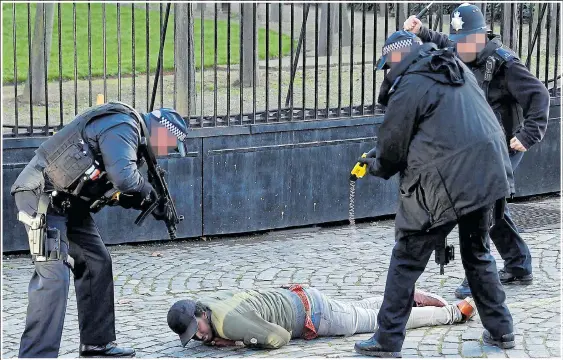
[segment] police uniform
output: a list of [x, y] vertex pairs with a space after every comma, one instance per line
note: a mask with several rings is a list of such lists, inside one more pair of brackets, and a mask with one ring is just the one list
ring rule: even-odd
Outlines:
[[[118, 348], [113, 342], [115, 338], [114, 292], [111, 258], [90, 213], [108, 193], [120, 192], [126, 196], [116, 204], [141, 209], [144, 202], [154, 201], [154, 191], [150, 183], [143, 178], [138, 169], [142, 160], [139, 151], [142, 133], [141, 121], [149, 123], [154, 117], [150, 114], [140, 114], [125, 104], [109, 103], [87, 110], [42, 144], [31, 161], [23, 170], [11, 188], [19, 211], [18, 217], [25, 225], [28, 232], [35, 269], [28, 290], [28, 305], [25, 329], [20, 342], [19, 357], [57, 357], [62, 335], [71, 270], [74, 274], [80, 334], [80, 356], [133, 356], [134, 349]], [[176, 112], [164, 110], [156, 120], [183, 133], [187, 131], [186, 124]]]
[[[476, 60], [468, 65], [473, 72], [488, 101], [504, 131], [513, 171], [517, 168], [524, 154], [510, 148], [510, 140], [516, 137], [527, 150], [543, 139], [547, 127], [550, 98], [547, 88], [534, 76], [529, 71], [513, 51], [502, 45], [499, 35], [487, 34], [488, 40], [483, 50], [477, 54]], [[528, 247], [520, 235], [506, 205], [504, 205], [504, 219], [495, 222], [490, 231], [490, 236], [504, 261], [504, 267], [499, 273], [502, 283], [532, 283], [532, 258]], [[424, 41], [434, 43], [440, 48], [455, 47], [456, 42], [468, 35], [486, 31], [485, 19], [479, 7], [465, 3], [452, 12], [449, 36], [421, 27], [417, 35]], [[461, 299], [472, 294], [465, 279], [461, 286], [456, 289], [456, 296]]]
[[386, 107], [384, 120], [379, 128], [376, 148], [358, 161], [368, 165], [369, 174], [387, 179], [399, 173], [399, 206], [395, 220], [395, 245], [392, 252], [383, 300], [378, 317], [378, 327], [373, 337], [369, 340], [356, 343], [355, 349], [361, 354], [382, 357], [399, 357], [405, 336], [405, 327], [412, 308], [415, 283], [424, 270], [433, 251], [443, 244], [448, 234], [458, 225], [460, 253], [466, 274], [475, 291], [474, 299], [485, 330], [495, 339], [501, 339], [505, 347], [513, 346], [513, 328], [511, 315], [505, 304], [505, 294], [496, 271], [490, 271], [497, 267], [487, 245], [489, 219], [493, 202], [509, 195], [512, 190], [510, 179], [512, 172], [502, 130], [470, 70], [448, 49], [439, 49], [432, 43], [417, 45], [417, 38], [411, 33], [400, 31], [390, 36], [386, 41], [378, 68], [383, 68], [388, 62], [385, 56], [400, 48], [410, 47], [410, 53], [402, 53], [402, 60], [391, 67], [382, 84], [378, 101]]

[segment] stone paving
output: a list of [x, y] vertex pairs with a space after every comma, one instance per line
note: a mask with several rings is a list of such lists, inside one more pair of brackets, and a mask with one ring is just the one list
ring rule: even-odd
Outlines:
[[[147, 246], [115, 246], [110, 248], [113, 260], [116, 295], [117, 336], [119, 343], [136, 347], [138, 357], [356, 357], [353, 347], [355, 341], [369, 338], [371, 334], [356, 335], [348, 338], [324, 338], [311, 341], [293, 340], [286, 346], [274, 351], [207, 347], [194, 342], [182, 349], [178, 338], [166, 325], [166, 314], [169, 306], [179, 299], [198, 296], [222, 289], [273, 288], [290, 282], [309, 284], [336, 298], [355, 300], [383, 293], [390, 252], [393, 244], [393, 220], [357, 224], [355, 228], [347, 226], [278, 231], [260, 235], [205, 241], [187, 241]], [[483, 345], [481, 338], [482, 326], [478, 316], [466, 324], [422, 328], [408, 331], [403, 350], [403, 357], [560, 357], [561, 319], [560, 304], [560, 225], [522, 233], [532, 251], [535, 281], [527, 287], [506, 286], [507, 302], [514, 319], [517, 345], [515, 349], [504, 351], [497, 348]], [[2, 358], [16, 357], [19, 341], [24, 324], [27, 301], [26, 288], [33, 270], [29, 258], [9, 256], [3, 259], [3, 342]], [[463, 278], [461, 261], [457, 259], [445, 269], [445, 275], [439, 275], [439, 268], [432, 259], [418, 283], [418, 287], [440, 294], [450, 301], [455, 301], [453, 291]], [[70, 298], [60, 352], [62, 357], [77, 357], [78, 335], [74, 288], [71, 284]], [[559, 209], [559, 197], [546, 201]], [[450, 241], [455, 244], [457, 234], [453, 232]], [[497, 262], [500, 258], [494, 249]]]

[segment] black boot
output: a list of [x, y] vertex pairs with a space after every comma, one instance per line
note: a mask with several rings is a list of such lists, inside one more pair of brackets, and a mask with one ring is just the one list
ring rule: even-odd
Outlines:
[[402, 356], [401, 351], [392, 351], [388, 349], [383, 348], [374, 337], [373, 337], [368, 340], [364, 341], [356, 342], [354, 349], [360, 354], [368, 356], [387, 358], [401, 358]]
[[454, 293], [456, 297], [457, 298], [462, 300], [468, 297], [471, 297], [471, 290], [469, 286], [467, 278], [464, 278], [463, 282], [457, 287]]
[[502, 349], [510, 349], [515, 347], [515, 338], [513, 333], [503, 335], [499, 338], [493, 338], [493, 337], [488, 330], [484, 330], [482, 337], [484, 343], [489, 345], [496, 346]]
[[531, 274], [526, 275], [522, 276], [516, 276], [510, 272], [503, 269], [499, 271], [499, 277], [502, 284], [518, 284], [527, 285], [532, 283], [533, 281], [533, 275]]
[[81, 344], [79, 350], [79, 356], [82, 357], [135, 357], [135, 350], [131, 348], [124, 348], [118, 347], [115, 342], [111, 342], [105, 345], [87, 345]]

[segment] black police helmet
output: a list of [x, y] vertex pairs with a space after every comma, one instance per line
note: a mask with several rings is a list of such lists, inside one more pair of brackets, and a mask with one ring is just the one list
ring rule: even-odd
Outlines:
[[469, 35], [479, 33], [485, 33], [487, 29], [485, 18], [479, 7], [468, 3], [464, 3], [456, 8], [451, 15], [449, 40], [457, 42]]

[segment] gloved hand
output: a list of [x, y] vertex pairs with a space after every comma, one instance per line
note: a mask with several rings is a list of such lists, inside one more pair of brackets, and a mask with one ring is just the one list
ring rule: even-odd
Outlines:
[[168, 207], [164, 204], [161, 202], [153, 211], [152, 213], [153, 217], [157, 220], [162, 221], [166, 220], [168, 216]]
[[121, 193], [119, 194], [118, 203], [122, 208], [128, 209], [132, 208], [138, 210], [142, 210], [142, 205], [144, 198], [139, 191], [134, 193]]
[[367, 165], [367, 172], [371, 174], [373, 174], [371, 170], [375, 167], [376, 159], [376, 148], [372, 148], [366, 155], [366, 157], [360, 157], [357, 162], [358, 162], [364, 165]]

